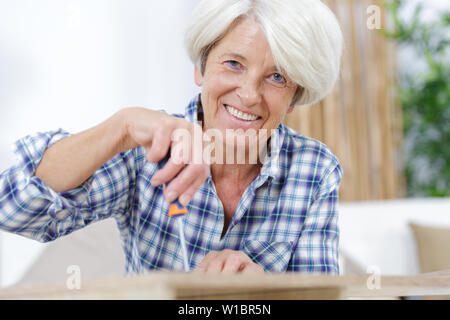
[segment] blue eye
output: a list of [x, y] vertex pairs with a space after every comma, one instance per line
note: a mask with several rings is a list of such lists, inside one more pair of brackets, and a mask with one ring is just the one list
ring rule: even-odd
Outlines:
[[236, 70], [240, 69], [241, 65], [240, 63], [234, 60], [228, 60], [230, 61], [226, 61], [225, 64], [231, 68]]
[[271, 75], [272, 80], [278, 84], [286, 84], [286, 80], [284, 76], [279, 73], [275, 73]]

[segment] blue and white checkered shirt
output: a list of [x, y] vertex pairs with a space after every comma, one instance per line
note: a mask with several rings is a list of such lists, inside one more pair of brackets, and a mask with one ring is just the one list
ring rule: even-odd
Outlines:
[[[325, 144], [304, 136], [281, 124], [270, 138], [270, 153], [263, 165], [259, 174], [245, 190], [233, 216], [226, 234], [221, 238], [224, 221], [224, 210], [210, 176], [199, 189], [188, 206], [189, 214], [183, 216], [190, 268], [194, 270], [208, 252], [227, 249], [243, 251], [266, 271], [275, 272], [293, 271], [298, 272], [338, 273], [338, 242], [339, 238], [337, 204], [339, 186], [343, 172], [338, 160]], [[43, 242], [51, 241], [84, 227], [93, 222], [112, 217], [117, 221], [125, 254], [127, 272], [141, 272], [154, 269], [183, 271], [183, 261], [176, 221], [167, 215], [169, 205], [165, 200], [161, 186], [153, 187], [150, 181], [158, 166], [146, 160], [144, 148], [138, 147], [118, 154], [109, 160], [78, 188], [58, 194], [33, 174], [46, 149], [55, 142], [70, 135], [61, 129], [52, 132], [40, 133], [22, 138], [15, 143], [17, 164], [0, 175], [0, 229]], [[196, 96], [187, 107], [184, 118], [191, 122], [197, 121], [197, 111], [202, 112], [197, 103], [200, 96]]]

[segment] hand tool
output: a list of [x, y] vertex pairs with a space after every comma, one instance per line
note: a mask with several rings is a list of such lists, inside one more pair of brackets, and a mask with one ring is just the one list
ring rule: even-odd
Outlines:
[[[185, 214], [189, 214], [187, 208], [182, 205], [177, 198], [170, 205], [168, 213], [168, 216], [176, 219], [178, 224], [179, 234], [180, 241], [183, 259], [184, 267], [185, 272], [189, 272], [190, 270], [187, 250], [185, 238], [184, 233], [184, 227], [183, 218]], [[170, 150], [168, 154], [160, 163], [161, 169], [167, 162], [170, 154]]]

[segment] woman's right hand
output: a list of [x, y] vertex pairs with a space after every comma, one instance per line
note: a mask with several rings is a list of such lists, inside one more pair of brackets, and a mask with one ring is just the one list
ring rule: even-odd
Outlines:
[[[199, 136], [203, 139], [202, 129], [198, 124], [190, 122], [184, 119], [171, 116], [162, 112], [136, 107], [122, 110], [125, 131], [124, 150], [140, 146], [144, 146], [146, 153], [146, 157], [149, 162], [156, 163], [162, 160], [171, 149], [171, 155], [164, 167], [160, 169], [153, 175], [151, 182], [154, 187], [161, 184], [170, 182], [164, 189], [164, 194], [167, 201], [171, 202], [178, 198], [181, 204], [185, 206], [190, 202], [198, 188], [203, 184], [210, 174], [210, 167], [203, 157], [202, 143], [196, 143], [194, 138]], [[182, 135], [184, 139], [175, 142], [174, 137]], [[175, 150], [183, 150], [183, 153], [173, 151]]]

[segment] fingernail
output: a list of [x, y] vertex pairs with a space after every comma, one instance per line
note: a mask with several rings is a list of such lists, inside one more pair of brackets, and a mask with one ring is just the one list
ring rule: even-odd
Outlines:
[[189, 203], [190, 201], [190, 197], [185, 195], [183, 195], [179, 197], [179, 200], [180, 204], [186, 207]]
[[154, 188], [155, 187], [159, 186], [161, 182], [157, 179], [153, 179], [151, 180], [151, 184]]
[[166, 199], [169, 203], [174, 201], [177, 197], [177, 193], [174, 191], [170, 191], [167, 195]]

